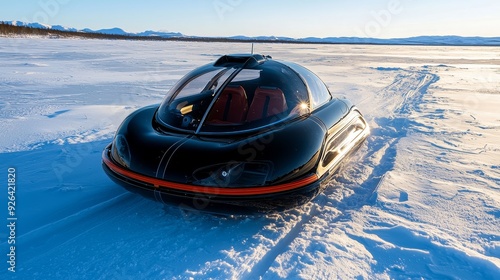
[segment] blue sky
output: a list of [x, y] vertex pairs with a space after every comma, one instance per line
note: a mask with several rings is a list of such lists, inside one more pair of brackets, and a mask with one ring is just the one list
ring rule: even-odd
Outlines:
[[296, 38], [313, 37], [332, 37], [353, 36], [362, 37], [393, 38], [423, 35], [450, 35], [500, 37], [500, 0], [478, 0], [474, 1], [458, 0], [357, 0], [350, 1], [332, 0], [251, 0], [146, 0], [142, 1], [114, 0], [21, 0], [18, 1], [3, 1], [0, 11], [0, 20], [19, 20], [71, 27], [98, 29], [119, 27], [129, 32], [138, 32], [147, 30], [180, 32], [186, 35], [211, 36], [222, 36], [243, 35], [252, 36], [265, 35], [286, 36]]

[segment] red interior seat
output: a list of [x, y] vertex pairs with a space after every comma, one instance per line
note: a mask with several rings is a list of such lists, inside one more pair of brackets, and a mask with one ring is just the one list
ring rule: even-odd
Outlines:
[[246, 92], [242, 86], [227, 86], [223, 91], [213, 106], [210, 113], [207, 118], [207, 123], [212, 124], [236, 124], [243, 123], [245, 119], [248, 109], [248, 102]]
[[255, 92], [252, 102], [249, 108], [247, 116], [246, 121], [249, 122], [268, 117], [279, 114], [287, 110], [287, 106], [285, 97], [283, 92], [279, 88], [273, 87], [258, 87]]

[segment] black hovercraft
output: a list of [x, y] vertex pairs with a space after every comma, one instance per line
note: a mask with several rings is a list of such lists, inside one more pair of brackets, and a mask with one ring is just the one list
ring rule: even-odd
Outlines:
[[299, 206], [309, 201], [322, 191], [335, 171], [347, 155], [358, 148], [369, 134], [369, 127], [360, 112], [347, 100], [333, 98], [324, 83], [309, 70], [295, 63], [273, 60], [268, 56], [248, 54], [222, 56], [215, 62], [198, 68], [190, 72], [173, 86], [162, 103], [137, 110], [126, 118], [117, 131], [113, 141], [103, 152], [103, 168], [110, 178], [127, 189], [157, 200], [190, 209], [228, 213], [265, 213], [281, 211]]

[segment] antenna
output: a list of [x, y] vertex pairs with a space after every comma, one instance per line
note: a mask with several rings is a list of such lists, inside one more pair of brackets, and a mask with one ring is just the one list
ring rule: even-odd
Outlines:
[[253, 56], [254, 50], [254, 43], [252, 43], [251, 48], [251, 53]]

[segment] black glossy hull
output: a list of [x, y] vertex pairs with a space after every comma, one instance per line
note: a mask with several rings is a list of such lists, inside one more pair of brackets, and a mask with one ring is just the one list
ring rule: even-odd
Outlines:
[[214, 213], [226, 215], [241, 214], [245, 215], [262, 214], [281, 212], [296, 208], [307, 203], [317, 196], [324, 188], [328, 182], [331, 176], [325, 176], [316, 180], [311, 183], [293, 189], [275, 193], [244, 195], [217, 195], [198, 192], [183, 191], [165, 187], [159, 188], [150, 183], [125, 176], [113, 171], [107, 164], [103, 162], [103, 168], [107, 175], [116, 183], [123, 187], [127, 190], [152, 200], [178, 207], [184, 210]]

